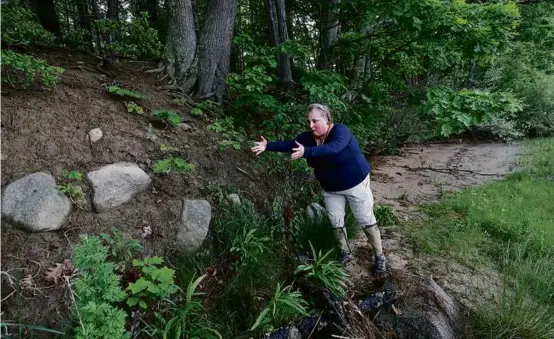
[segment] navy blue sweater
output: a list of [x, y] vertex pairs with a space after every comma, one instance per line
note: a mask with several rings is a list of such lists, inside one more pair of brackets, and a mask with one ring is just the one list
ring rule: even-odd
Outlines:
[[319, 181], [324, 190], [330, 192], [346, 190], [351, 188], [361, 183], [370, 172], [370, 166], [360, 149], [358, 142], [349, 128], [342, 124], [337, 123], [331, 130], [323, 144], [318, 146], [315, 138], [310, 131], [305, 132], [298, 136], [294, 140], [284, 141], [268, 142], [266, 151], [286, 152], [293, 153], [292, 149], [297, 147], [295, 140], [305, 147], [304, 156], [307, 160], [308, 165], [314, 169], [316, 179]]

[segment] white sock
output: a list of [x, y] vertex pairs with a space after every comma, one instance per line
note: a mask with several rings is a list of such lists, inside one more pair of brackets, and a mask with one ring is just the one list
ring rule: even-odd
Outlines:
[[333, 230], [335, 238], [339, 245], [341, 251], [345, 252], [346, 253], [350, 253], [350, 249], [348, 245], [348, 243], [346, 231], [344, 227], [340, 227], [342, 228], [334, 228]]
[[380, 232], [379, 228], [376, 224], [375, 226], [372, 226], [364, 228], [363, 229], [364, 232], [371, 244], [375, 253], [375, 256], [380, 256], [383, 252], [382, 248]]

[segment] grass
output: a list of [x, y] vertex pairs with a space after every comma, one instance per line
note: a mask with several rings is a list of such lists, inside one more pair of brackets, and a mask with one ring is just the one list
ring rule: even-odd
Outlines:
[[471, 265], [478, 265], [482, 263], [494, 263], [503, 275], [503, 289], [497, 299], [484, 302], [473, 313], [468, 337], [505, 338], [552, 338], [554, 334], [554, 139], [538, 139], [525, 142], [522, 146], [523, 153], [518, 160], [515, 172], [503, 180], [477, 188], [468, 189], [460, 193], [447, 194], [440, 202], [422, 206], [429, 217], [426, 222], [412, 227], [407, 231], [417, 250], [423, 253], [447, 258]]

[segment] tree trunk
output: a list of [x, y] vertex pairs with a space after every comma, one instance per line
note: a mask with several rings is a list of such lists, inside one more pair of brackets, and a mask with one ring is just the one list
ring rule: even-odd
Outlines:
[[[266, 0], [265, 3], [268, 14], [270, 34], [270, 41], [272, 46], [277, 46], [287, 41], [288, 39], [288, 35], [286, 15], [285, 0]], [[283, 54], [278, 55], [278, 76], [280, 85], [286, 90], [293, 86], [293, 82], [291, 68], [291, 59], [289, 55]]]
[[324, 16], [325, 23], [322, 26], [322, 30], [320, 33], [320, 40], [321, 45], [317, 68], [320, 69], [333, 70], [334, 66], [333, 48], [337, 41], [338, 37], [338, 31], [339, 23], [338, 18], [339, 10], [338, 5], [341, 0], [328, 0], [327, 7]]
[[215, 97], [216, 101], [221, 101], [226, 93], [225, 78], [229, 72], [229, 63], [234, 25], [235, 18], [238, 2], [237, 0], [211, 0], [208, 4], [206, 14], [204, 18], [204, 24], [200, 33], [198, 53], [198, 88], [196, 94], [197, 98], [204, 99]]
[[118, 18], [118, 1], [116, 0], [108, 0], [108, 5], [106, 17], [109, 19], [112, 19], [117, 20]]
[[180, 86], [184, 93], [190, 92], [196, 82], [196, 59], [195, 59], [197, 44], [197, 40], [194, 22], [193, 9], [191, 0], [173, 0], [169, 7], [170, 11], [169, 20], [168, 34], [163, 56], [165, 71], [171, 79], [171, 83]]
[[55, 5], [53, 0], [32, 0], [31, 3], [32, 8], [39, 21], [44, 28], [46, 30], [52, 33], [59, 40], [61, 40], [62, 36], [59, 19], [56, 12]]

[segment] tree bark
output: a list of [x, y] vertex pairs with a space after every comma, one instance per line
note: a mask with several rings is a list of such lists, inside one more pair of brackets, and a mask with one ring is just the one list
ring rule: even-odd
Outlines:
[[317, 67], [319, 69], [333, 70], [334, 66], [333, 48], [338, 39], [338, 33], [339, 23], [338, 19], [339, 11], [338, 5], [340, 4], [340, 0], [328, 0], [327, 7], [325, 10], [324, 19], [325, 20], [320, 33], [320, 42], [321, 44]]
[[[270, 34], [270, 42], [272, 46], [277, 46], [287, 41], [288, 39], [288, 35], [286, 15], [285, 0], [266, 0], [265, 3], [268, 14]], [[289, 55], [283, 54], [278, 55], [278, 74], [279, 82], [283, 89], [289, 89], [293, 84], [291, 68], [291, 59]]]
[[39, 21], [44, 28], [46, 30], [52, 33], [59, 40], [61, 40], [62, 36], [59, 19], [57, 15], [55, 7], [54, 0], [32, 0], [31, 3], [32, 8]]
[[196, 57], [197, 40], [193, 14], [193, 9], [191, 0], [173, 0], [169, 7], [171, 11], [169, 21], [168, 34], [163, 56], [165, 71], [171, 79], [171, 84], [178, 84], [185, 93], [189, 93], [196, 82]]
[[234, 25], [235, 18], [238, 2], [237, 0], [211, 0], [208, 4], [206, 15], [204, 18], [204, 24], [200, 33], [198, 55], [198, 87], [196, 96], [201, 99], [206, 99], [214, 97], [218, 101], [222, 100], [226, 93], [225, 78], [229, 72], [229, 63]]

